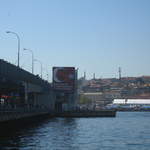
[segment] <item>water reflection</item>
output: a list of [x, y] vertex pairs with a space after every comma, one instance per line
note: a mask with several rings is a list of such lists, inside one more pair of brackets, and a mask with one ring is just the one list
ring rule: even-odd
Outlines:
[[68, 148], [71, 148], [73, 144], [73, 140], [75, 136], [75, 132], [72, 132], [75, 130], [76, 126], [76, 122], [75, 120], [71, 118], [66, 119], [56, 118], [52, 118], [54, 119], [49, 119], [41, 122], [39, 123], [30, 124], [27, 126], [23, 128], [12, 129], [6, 129], [2, 131], [0, 131], [0, 149], [6, 150], [5, 149], [9, 150], [14, 149], [29, 149], [34, 147], [36, 149], [43, 149], [43, 147], [45, 147], [44, 149], [48, 149], [51, 147], [56, 148], [56, 150], [58, 145], [59, 145], [58, 149], [63, 147], [67, 145]]
[[41, 123], [30, 124], [24, 128], [20, 128], [13, 130], [7, 129], [7, 131], [0, 132], [0, 150], [78, 150], [100, 150], [98, 149], [107, 150], [111, 150], [113, 149], [118, 150], [122, 149], [123, 150], [128, 150], [126, 149], [134, 150], [138, 149], [142, 150], [149, 149], [150, 145], [150, 133], [149, 126], [150, 122], [149, 118], [150, 114], [149, 112], [139, 112], [133, 113], [119, 113], [116, 118], [74, 118], [76, 119], [70, 118], [51, 118], [47, 120], [40, 122]]
[[48, 123], [51, 120], [43, 120], [43, 122], [36, 122], [35, 124], [35, 122], [31, 124], [32, 123], [25, 125], [27, 126], [24, 126], [20, 125], [20, 127], [18, 126], [15, 128], [10, 126], [5, 128], [0, 128], [0, 150], [2, 149], [3, 150], [8, 149], [6, 150], [16, 149], [20, 149], [21, 147], [25, 147], [27, 142], [31, 142], [29, 141], [24, 141], [23, 139], [34, 136], [38, 131], [38, 129], [42, 127], [43, 125]]
[[68, 148], [68, 150], [77, 148], [77, 144], [75, 143], [77, 135], [76, 128], [77, 127], [76, 120], [74, 119], [68, 118], [64, 119], [66, 118], [60, 120], [59, 128], [58, 125], [55, 131], [56, 134], [54, 134], [52, 140], [51, 138], [52, 147], [56, 147], [54, 148], [58, 149], [62, 148], [67, 150]]

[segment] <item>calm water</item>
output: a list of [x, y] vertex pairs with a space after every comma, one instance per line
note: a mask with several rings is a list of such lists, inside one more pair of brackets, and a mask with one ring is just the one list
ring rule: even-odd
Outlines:
[[33, 125], [24, 129], [11, 132], [4, 135], [0, 135], [0, 150], [60, 150], [150, 150], [150, 112], [118, 112], [116, 118], [77, 118], [73, 119], [58, 118], [46, 120], [39, 124]]

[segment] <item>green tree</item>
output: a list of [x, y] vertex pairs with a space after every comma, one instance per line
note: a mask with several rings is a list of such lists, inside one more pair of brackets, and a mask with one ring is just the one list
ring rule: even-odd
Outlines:
[[81, 94], [79, 103], [82, 104], [88, 104], [92, 103], [91, 99], [90, 99], [83, 95], [82, 96]]

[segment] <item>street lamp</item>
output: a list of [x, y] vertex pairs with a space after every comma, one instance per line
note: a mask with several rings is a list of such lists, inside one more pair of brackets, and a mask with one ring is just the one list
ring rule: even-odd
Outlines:
[[18, 41], [18, 66], [19, 68], [20, 60], [20, 39], [18, 34], [14, 32], [10, 31], [6, 31], [6, 33], [10, 33], [15, 35], [17, 37]]
[[46, 74], [47, 81], [49, 81], [49, 74], [47, 69], [45, 68], [42, 69], [45, 70]]
[[34, 74], [34, 54], [32, 50], [24, 48], [23, 50], [25, 50], [31, 52], [32, 56], [32, 74]]
[[36, 61], [40, 63], [41, 67], [41, 79], [42, 77], [42, 71], [43, 67], [42, 66], [42, 62], [36, 59], [33, 60]]

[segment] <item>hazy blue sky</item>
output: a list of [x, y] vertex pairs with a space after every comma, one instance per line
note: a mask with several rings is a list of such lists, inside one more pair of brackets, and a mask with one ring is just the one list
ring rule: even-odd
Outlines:
[[[5, 33], [6, 30], [10, 30], [19, 34], [21, 41], [21, 66], [25, 69], [31, 71], [31, 54], [22, 50], [24, 47], [34, 51], [35, 58], [41, 60], [45, 69], [43, 73], [46, 74], [46, 69], [51, 73], [52, 66], [74, 66], [79, 69], [79, 76], [81, 76], [85, 70], [88, 78], [92, 78], [93, 73], [95, 73], [97, 77], [118, 77], [118, 66], [122, 67], [122, 76], [131, 76], [150, 75], [150, 0], [0, 0], [0, 58], [7, 60], [13, 63], [17, 63], [17, 41], [14, 35]], [[35, 71], [36, 74], [40, 72], [40, 66], [36, 61], [35, 66], [36, 70]]]

